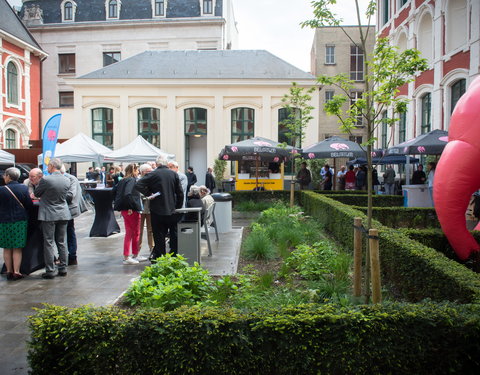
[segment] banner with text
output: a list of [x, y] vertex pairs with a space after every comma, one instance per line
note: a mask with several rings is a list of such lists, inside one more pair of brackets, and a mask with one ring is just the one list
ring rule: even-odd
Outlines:
[[44, 128], [43, 133], [43, 159], [42, 157], [43, 171], [44, 175], [48, 175], [48, 171], [47, 169], [50, 159], [54, 157], [55, 151], [61, 119], [61, 114], [56, 114], [49, 119]]

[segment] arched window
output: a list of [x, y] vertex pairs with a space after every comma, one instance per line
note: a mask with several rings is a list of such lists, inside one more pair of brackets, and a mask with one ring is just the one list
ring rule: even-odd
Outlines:
[[107, 147], [112, 148], [113, 146], [113, 110], [108, 108], [96, 108], [92, 110], [92, 138]]
[[425, 12], [422, 17], [420, 23], [417, 36], [417, 48], [421, 53], [421, 57], [425, 58], [430, 64], [433, 60], [433, 35], [432, 30], [433, 24], [431, 15], [427, 12]]
[[17, 105], [19, 104], [19, 100], [18, 79], [18, 71], [17, 67], [13, 62], [9, 62], [7, 66], [7, 99], [8, 103], [12, 104]]
[[405, 32], [402, 32], [399, 37], [397, 41], [398, 52], [404, 52], [407, 48], [407, 37]]
[[255, 112], [254, 109], [242, 107], [240, 108], [235, 108], [231, 110], [231, 137], [232, 143], [238, 142], [244, 140], [254, 137], [254, 116]]
[[118, 5], [116, 0], [111, 0], [109, 1], [108, 12], [109, 18], [118, 18]]
[[156, 108], [139, 108], [138, 111], [138, 134], [142, 136], [146, 140], [155, 146], [160, 148], [160, 110]]
[[5, 133], [5, 149], [13, 149], [17, 148], [17, 140], [16, 133], [15, 131], [11, 129], [7, 129]]
[[421, 99], [421, 112], [422, 116], [421, 121], [421, 134], [423, 134], [427, 133], [431, 131], [431, 93], [426, 93]]
[[69, 21], [73, 20], [73, 6], [71, 2], [66, 2], [64, 5], [64, 19], [65, 21]]
[[447, 6], [445, 14], [446, 20], [446, 28], [445, 32], [446, 46], [446, 51], [449, 52], [454, 50], [466, 44], [468, 32], [467, 24], [468, 26], [467, 15], [467, 0], [449, 0]]
[[457, 81], [451, 86], [451, 98], [450, 109], [450, 113], [453, 113], [453, 111], [457, 103], [461, 96], [465, 93], [466, 89], [466, 79], [461, 79]]

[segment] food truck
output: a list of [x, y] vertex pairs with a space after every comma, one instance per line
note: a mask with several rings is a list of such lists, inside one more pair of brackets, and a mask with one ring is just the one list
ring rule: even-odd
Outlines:
[[257, 160], [255, 156], [243, 156], [242, 159], [236, 162], [235, 174], [236, 190], [253, 190], [257, 188], [259, 190], [284, 190], [284, 163], [272, 161], [267, 161]]

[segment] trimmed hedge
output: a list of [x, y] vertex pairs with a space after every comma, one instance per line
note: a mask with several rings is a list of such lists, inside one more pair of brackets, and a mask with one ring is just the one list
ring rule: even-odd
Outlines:
[[[407, 228], [411, 227], [424, 228], [440, 228], [440, 224], [437, 217], [436, 212], [434, 208], [418, 208], [396, 207], [373, 207], [372, 214], [373, 218], [381, 222], [382, 224], [391, 228]], [[357, 209], [366, 214], [367, 212], [367, 207], [353, 206], [353, 208]]]
[[[417, 301], [428, 298], [438, 301], [446, 300], [467, 303], [480, 303], [480, 275], [473, 272], [462, 265], [447, 258], [433, 249], [423, 245], [411, 239], [400, 231], [384, 226], [374, 219], [371, 225], [379, 230], [380, 244], [380, 255], [383, 281], [389, 285], [391, 291], [401, 298], [411, 301]], [[355, 217], [360, 217], [366, 223], [366, 215], [360, 211], [336, 201], [328, 197], [305, 191], [302, 195], [302, 205], [307, 213], [317, 218], [331, 235], [346, 248], [353, 248], [353, 221]]]
[[[289, 202], [290, 198], [290, 191], [282, 190], [276, 191], [233, 191], [228, 193], [232, 195], [233, 203], [233, 207], [240, 202], [247, 201], [260, 202], [280, 200], [280, 201]], [[298, 202], [299, 196], [300, 191], [295, 191], [295, 201]]]
[[254, 314], [244, 314], [230, 310], [187, 308], [165, 313], [154, 310], [142, 311], [129, 315], [118, 309], [86, 307], [71, 309], [63, 307], [47, 306], [29, 319], [32, 332], [28, 357], [32, 372], [39, 375], [57, 373], [98, 374], [272, 374], [280, 375], [287, 374], [474, 374], [480, 372], [480, 306], [426, 303], [417, 305], [393, 303], [381, 305], [342, 307], [334, 305], [305, 305], [272, 311], [260, 311]]
[[[333, 194], [331, 195], [327, 195], [331, 198], [342, 203], [349, 205], [356, 206], [360, 206], [367, 207], [368, 203], [368, 196], [364, 194], [356, 195], [358, 194]], [[372, 197], [373, 207], [403, 207], [403, 203], [404, 201], [402, 196], [388, 195], [373, 195]]]

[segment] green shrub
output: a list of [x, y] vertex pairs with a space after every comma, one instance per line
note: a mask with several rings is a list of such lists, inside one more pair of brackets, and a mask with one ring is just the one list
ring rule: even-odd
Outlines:
[[215, 308], [200, 309], [196, 307], [184, 308], [167, 313], [154, 309], [128, 314], [116, 309], [87, 307], [72, 309], [48, 306], [29, 319], [31, 335], [28, 358], [32, 373], [40, 375], [56, 373], [89, 374], [274, 374], [278, 375], [297, 374], [474, 374], [480, 373], [480, 305], [435, 304], [427, 302], [413, 305], [396, 303], [366, 306], [310, 305], [240, 312]]
[[316, 243], [311, 246], [307, 245], [301, 245], [296, 248], [285, 261], [286, 266], [294, 270], [303, 278], [307, 280], [321, 280], [325, 274], [331, 274], [330, 263], [338, 254], [335, 250], [333, 250], [329, 244], [325, 242], [319, 242], [321, 243]]
[[[418, 208], [396, 207], [373, 207], [372, 214], [373, 218], [379, 221], [385, 226], [393, 228], [407, 228], [411, 227], [420, 228], [439, 228], [440, 225], [434, 208]], [[355, 208], [365, 213], [366, 214], [367, 210], [365, 207], [353, 206]]]
[[266, 230], [259, 225], [254, 225], [251, 232], [245, 240], [243, 244], [243, 249], [245, 257], [248, 259], [264, 260], [273, 259], [276, 255], [276, 251], [275, 247], [273, 243], [269, 237]]
[[258, 212], [263, 211], [271, 207], [272, 206], [272, 202], [256, 202], [252, 200], [247, 200], [249, 201], [242, 201], [235, 205], [235, 209], [238, 211], [243, 212]]
[[[331, 198], [342, 203], [353, 206], [358, 206], [367, 207], [368, 200], [368, 196], [365, 194], [358, 194], [355, 192], [350, 192], [351, 194], [338, 194], [326, 195]], [[402, 196], [386, 195], [372, 195], [372, 203], [374, 207], [403, 207], [404, 199]]]

